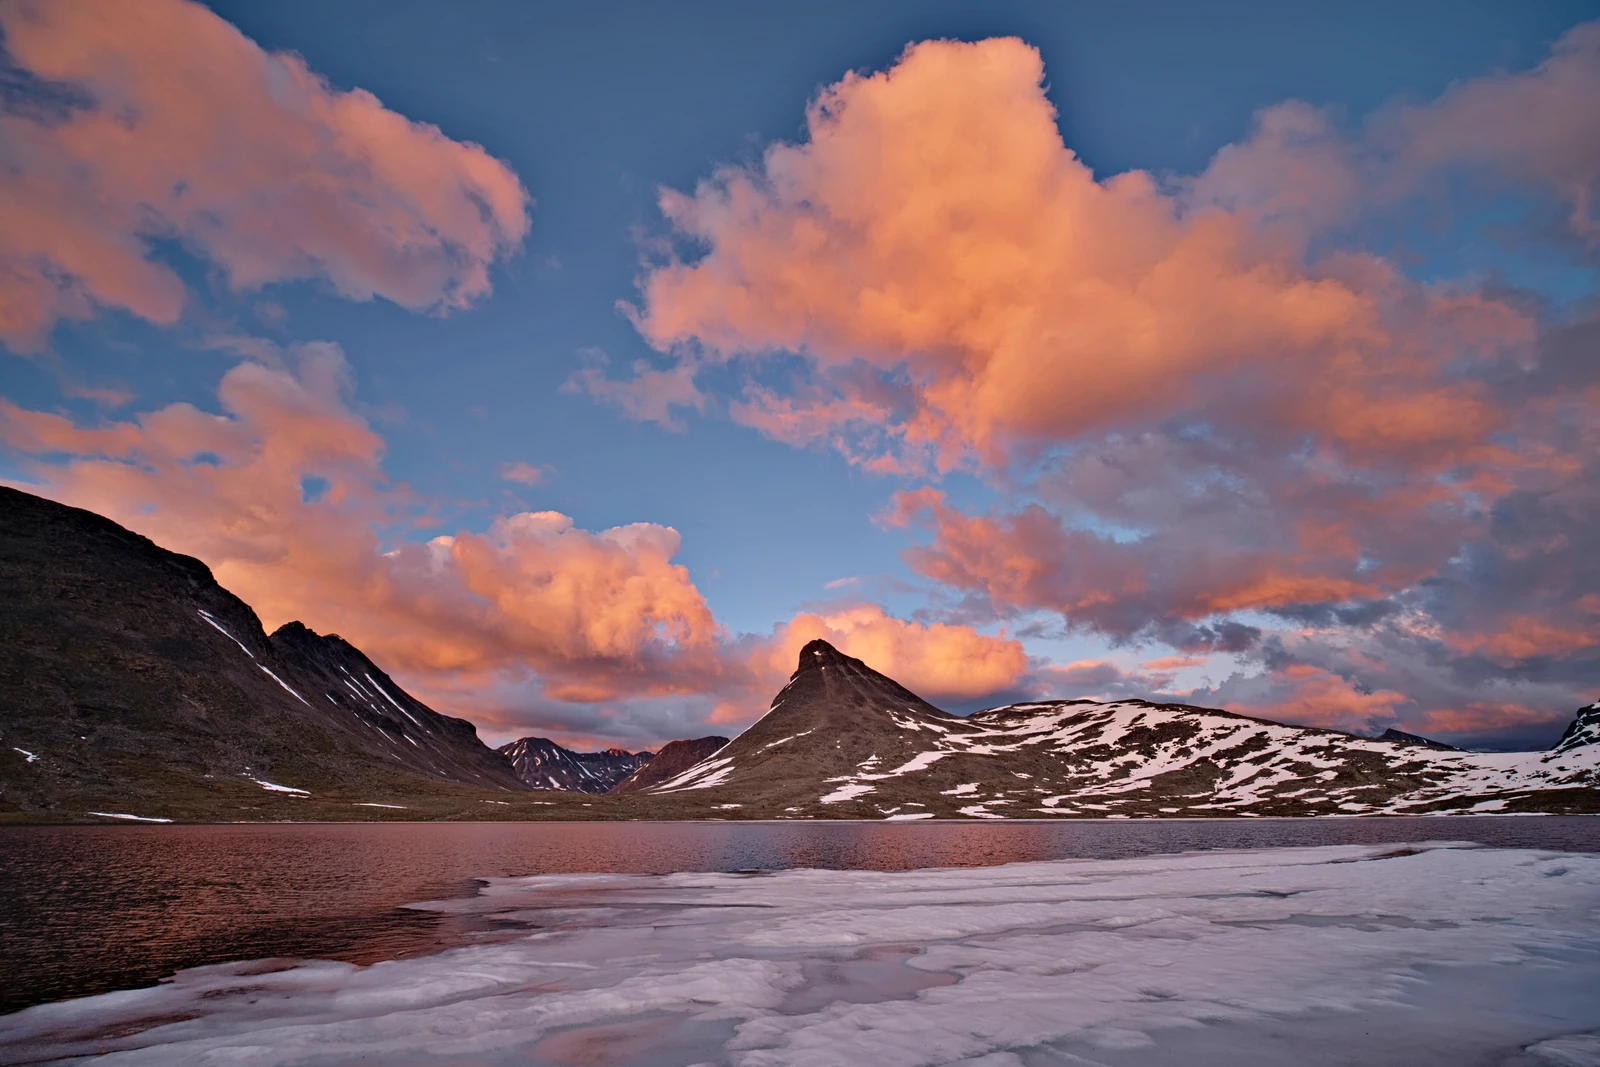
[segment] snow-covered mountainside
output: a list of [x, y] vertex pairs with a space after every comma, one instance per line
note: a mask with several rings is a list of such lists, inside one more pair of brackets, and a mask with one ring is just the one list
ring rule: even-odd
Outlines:
[[671, 741], [643, 765], [613, 786], [609, 791], [613, 795], [643, 791], [682, 773], [728, 744], [729, 738], [718, 736], [708, 736], [701, 738]]
[[579, 752], [568, 749], [542, 737], [523, 737], [496, 750], [508, 759], [520, 779], [529, 789], [604, 793], [650, 761], [653, 754], [647, 750], [634, 753], [618, 748], [594, 752]]
[[1600, 701], [1583, 707], [1559, 740], [1553, 751], [1562, 752], [1600, 744]]
[[932, 818], [1284, 815], [1600, 810], [1600, 704], [1584, 709], [1559, 746], [1547, 752], [1476, 754], [1434, 746], [1422, 738], [1364, 738], [1329, 730], [1287, 725], [1209, 709], [1141, 701], [1053, 701], [1000, 707], [962, 718], [941, 711], [862, 663], [817, 640], [802, 650], [799, 667], [766, 716], [714, 756], [648, 791], [649, 796], [694, 796], [710, 808], [746, 816]]
[[168, 551], [100, 516], [0, 486], [0, 730], [0, 816], [80, 816], [98, 811], [153, 818], [293, 817], [285, 801], [342, 794], [369, 809], [398, 807], [390, 798], [419, 796], [462, 786], [503, 794], [527, 792], [506, 761], [479, 740], [472, 723], [436, 713], [412, 697], [351, 644], [290, 622], [268, 637], [251, 608], [218, 584], [202, 562]]

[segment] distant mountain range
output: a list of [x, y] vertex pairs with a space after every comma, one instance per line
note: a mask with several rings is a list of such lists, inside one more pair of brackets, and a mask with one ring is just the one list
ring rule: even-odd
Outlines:
[[524, 737], [496, 750], [508, 759], [519, 779], [530, 789], [604, 793], [651, 760], [653, 753], [646, 751], [633, 753], [618, 748], [586, 753], [569, 750], [546, 738]]
[[471, 722], [434, 713], [349, 643], [292, 621], [267, 636], [250, 607], [218, 585], [204, 563], [166, 550], [102, 517], [0, 486], [0, 821], [141, 820], [628, 818], [1034, 818], [1550, 811], [1600, 811], [1600, 703], [1583, 708], [1554, 750], [1476, 755], [1396, 731], [1371, 739], [1174, 704], [1077, 700], [1017, 704], [964, 717], [950, 715], [822, 641], [812, 642], [766, 715], [732, 741], [717, 736], [669, 743], [658, 752], [574, 752], [543, 738], [526, 737], [495, 751], [481, 743]]

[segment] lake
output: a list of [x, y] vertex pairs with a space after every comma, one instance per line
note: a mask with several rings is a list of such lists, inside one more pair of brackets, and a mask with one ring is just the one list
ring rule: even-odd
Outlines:
[[525, 932], [496, 919], [403, 907], [417, 902], [474, 897], [482, 878], [593, 872], [639, 874], [807, 868], [894, 871], [1068, 858], [1109, 859], [1204, 850], [1448, 840], [1573, 852], [1600, 852], [1600, 816], [1313, 819], [1256, 819], [883, 824], [858, 822], [734, 823], [277, 824], [273, 825], [0, 827], [0, 975], [0, 1011], [12, 1012], [31, 1004], [152, 984], [180, 969], [228, 961], [288, 957], [367, 963], [411, 957]]

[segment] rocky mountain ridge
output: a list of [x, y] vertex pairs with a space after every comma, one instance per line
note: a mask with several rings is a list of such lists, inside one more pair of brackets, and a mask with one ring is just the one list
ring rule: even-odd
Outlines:
[[193, 805], [243, 816], [334, 789], [382, 804], [389, 797], [463, 787], [496, 795], [525, 789], [504, 758], [481, 743], [471, 722], [437, 713], [412, 697], [356, 648], [334, 635], [320, 635], [295, 621], [267, 636], [252, 608], [219, 585], [203, 562], [168, 551], [100, 516], [0, 486], [0, 777], [0, 812], [121, 811], [128, 798]]
[[728, 737], [708, 736], [701, 738], [671, 741], [646, 763], [613, 786], [608, 792], [615, 795], [645, 791], [679, 775], [711, 756], [729, 743]]
[[595, 752], [580, 752], [566, 748], [544, 737], [524, 737], [501, 747], [497, 751], [508, 759], [520, 780], [530, 789], [540, 791], [550, 790], [603, 794], [651, 761], [654, 754], [648, 751], [631, 752], [617, 747]]
[[962, 719], [944, 712], [862, 663], [817, 640], [801, 651], [799, 667], [764, 717], [710, 758], [645, 792], [652, 797], [696, 796], [699, 804], [745, 817], [922, 819], [936, 817], [1007, 818], [1264, 815], [1286, 816], [1600, 809], [1600, 704], [1585, 708], [1556, 748], [1544, 753], [1467, 753], [1408, 735], [1366, 739], [1333, 730], [1294, 726], [1217, 710], [1145, 701], [1043, 701], [990, 709]]

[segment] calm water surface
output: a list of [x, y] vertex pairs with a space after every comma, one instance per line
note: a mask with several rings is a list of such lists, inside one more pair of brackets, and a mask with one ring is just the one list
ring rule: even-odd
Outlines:
[[1102, 859], [1194, 850], [1442, 840], [1473, 841], [1492, 846], [1600, 852], [1600, 816], [992, 823], [650, 823], [310, 824], [257, 826], [3, 827], [0, 837], [0, 1013], [36, 1003], [151, 984], [181, 968], [236, 960], [278, 957], [323, 958], [361, 963], [417, 955], [507, 932], [479, 920], [404, 909], [408, 903], [474, 894], [480, 878], [559, 873], [652, 873], [809, 867], [882, 870], [985, 865], [1073, 857]]

